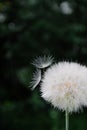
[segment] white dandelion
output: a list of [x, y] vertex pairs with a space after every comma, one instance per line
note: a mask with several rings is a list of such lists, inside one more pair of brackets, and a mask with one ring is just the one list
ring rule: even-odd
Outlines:
[[[46, 70], [41, 80], [40, 89], [42, 98], [53, 105], [55, 107], [63, 111], [65, 111], [66, 115], [65, 121], [66, 123], [66, 130], [69, 130], [69, 113], [76, 112], [81, 109], [82, 109], [83, 106], [86, 106], [87, 108], [87, 67], [79, 64], [78, 63], [70, 62], [60, 62], [58, 63], [53, 65]], [[36, 77], [35, 75], [34, 79]]]
[[30, 85], [32, 88], [32, 90], [35, 89], [40, 82], [41, 80], [41, 70], [37, 69], [36, 70], [33, 74], [33, 76], [32, 80], [30, 84], [32, 85]]
[[40, 56], [36, 58], [32, 63], [35, 67], [40, 69], [45, 68], [49, 66], [53, 63], [53, 57], [51, 56], [46, 56], [40, 57]]
[[81, 106], [87, 106], [87, 69], [86, 67], [76, 63], [62, 62], [59, 63], [52, 66], [48, 69], [47, 70], [44, 75], [42, 80], [41, 89], [42, 97], [47, 101], [51, 103], [52, 103], [53, 106], [65, 111], [68, 110], [68, 112], [79, 111], [77, 110], [83, 107]]

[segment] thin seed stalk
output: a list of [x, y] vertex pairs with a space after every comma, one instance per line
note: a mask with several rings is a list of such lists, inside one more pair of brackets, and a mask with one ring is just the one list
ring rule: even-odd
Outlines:
[[65, 130], [69, 130], [69, 113], [67, 109], [65, 112]]

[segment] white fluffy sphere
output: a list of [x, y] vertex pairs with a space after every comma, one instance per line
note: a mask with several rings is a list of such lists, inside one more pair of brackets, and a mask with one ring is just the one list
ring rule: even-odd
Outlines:
[[87, 67], [76, 63], [70, 62], [72, 63], [66, 62], [58, 62], [60, 63], [56, 64], [53, 65], [45, 71], [44, 75], [42, 79], [41, 88], [41, 95], [46, 101], [50, 102], [53, 106], [58, 108], [62, 110], [68, 110], [69, 112], [78, 111], [83, 106], [87, 106]]

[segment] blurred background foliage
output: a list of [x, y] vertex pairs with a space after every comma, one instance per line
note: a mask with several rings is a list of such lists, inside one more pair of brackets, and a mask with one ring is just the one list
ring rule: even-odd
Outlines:
[[[54, 130], [64, 130], [64, 113], [59, 111], [51, 106], [41, 99], [39, 90], [39, 86], [32, 92], [28, 86], [31, 80], [33, 71], [34, 69], [31, 64], [30, 64], [35, 57], [44, 54], [52, 54], [55, 58], [56, 61], [68, 60], [69, 61], [75, 61], [87, 65], [87, 0], [66, 0], [68, 1], [60, 0], [0, 0], [0, 130], [5, 130], [9, 129], [18, 130], [49, 130], [47, 129]], [[70, 116], [70, 130], [87, 130], [87, 110], [85, 107], [81, 113], [75, 113]]]

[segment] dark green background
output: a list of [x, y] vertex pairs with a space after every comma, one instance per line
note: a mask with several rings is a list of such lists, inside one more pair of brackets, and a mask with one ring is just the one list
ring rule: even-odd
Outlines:
[[[32, 92], [28, 86], [31, 80], [34, 69], [31, 64], [34, 57], [39, 56], [43, 54], [52, 54], [55, 58], [56, 61], [60, 61], [64, 60], [71, 61], [75, 61], [87, 65], [87, 0], [67, 0], [70, 2], [73, 9], [73, 13], [69, 15], [64, 14], [58, 9], [55, 8], [55, 4], [59, 6], [63, 0], [0, 0], [0, 130], [47, 130], [64, 130], [64, 113], [54, 108], [41, 99], [39, 90], [39, 86]], [[70, 130], [87, 130], [87, 109], [84, 107], [82, 112], [74, 113], [70, 116]], [[3, 14], [6, 18], [1, 19]]]

